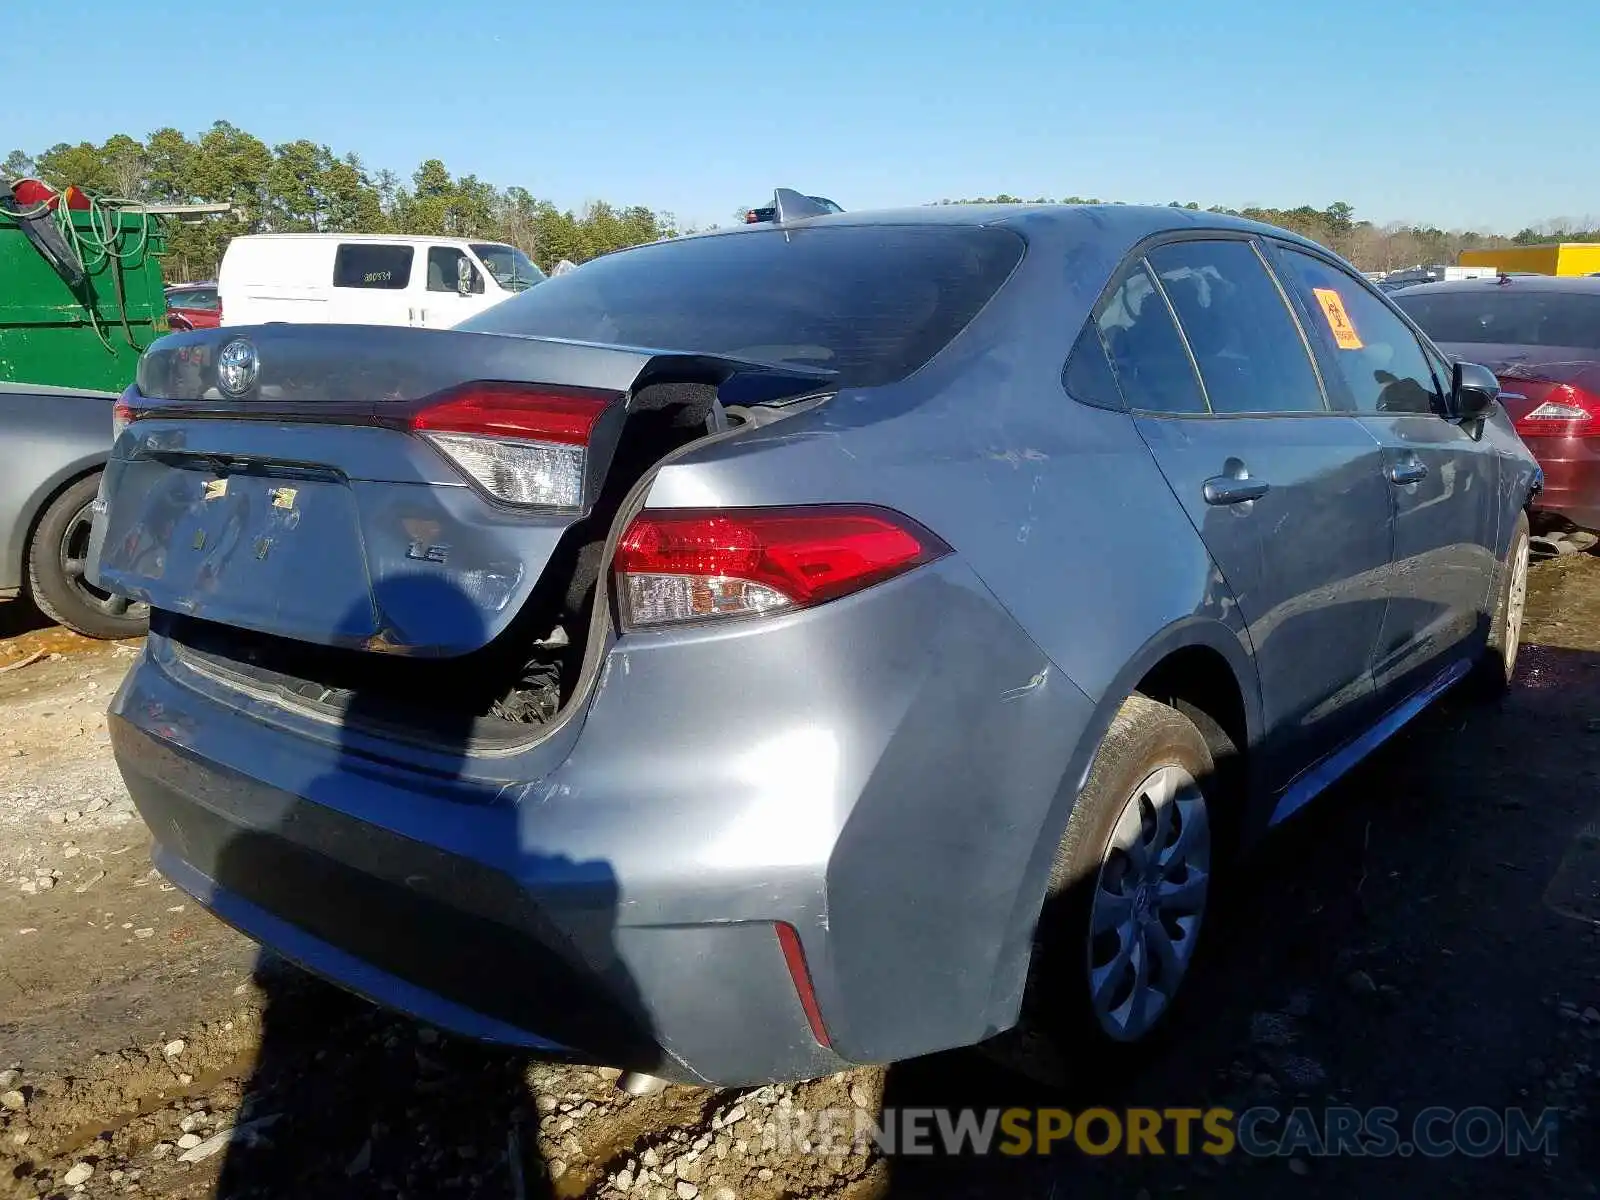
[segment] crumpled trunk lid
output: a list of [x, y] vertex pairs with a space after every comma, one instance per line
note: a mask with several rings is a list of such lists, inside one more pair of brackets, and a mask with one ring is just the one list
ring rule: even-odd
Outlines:
[[[420, 656], [457, 656], [481, 648], [504, 632], [541, 586], [560, 590], [574, 567], [562, 544], [581, 522], [611, 518], [594, 511], [627, 422], [654, 380], [690, 378], [716, 386], [736, 375], [770, 376], [793, 391], [818, 380], [734, 359], [469, 332], [378, 327], [284, 325], [200, 331], [165, 338], [150, 349], [121, 408], [133, 418], [118, 435], [106, 470], [90, 553], [90, 575], [98, 585], [168, 611], [316, 644]], [[482, 381], [582, 391], [608, 405], [588, 436], [582, 503], [557, 509], [501, 503], [409, 423], [438, 394]]]

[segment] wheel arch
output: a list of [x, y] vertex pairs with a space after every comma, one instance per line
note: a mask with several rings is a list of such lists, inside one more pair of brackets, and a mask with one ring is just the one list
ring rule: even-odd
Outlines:
[[30, 587], [27, 565], [33, 542], [44, 515], [52, 504], [70, 488], [84, 479], [103, 472], [110, 454], [85, 455], [58, 469], [35, 487], [20, 509], [16, 526], [20, 533], [15, 537], [6, 566], [8, 574], [17, 579], [21, 593], [26, 594]]
[[[998, 1034], [1017, 1020], [1033, 952], [1034, 930], [1047, 898], [1052, 868], [1069, 820], [1101, 743], [1127, 698], [1148, 686], [1163, 689], [1168, 695], [1151, 697], [1197, 710], [1210, 718], [1233, 745], [1242, 763], [1263, 735], [1259, 682], [1244, 634], [1213, 618], [1192, 616], [1164, 628], [1131, 656], [1096, 702], [1091, 718], [1083, 729], [1022, 876], [1001, 955], [997, 958], [988, 1025]], [[1218, 747], [1211, 733], [1203, 728], [1216, 754]]]

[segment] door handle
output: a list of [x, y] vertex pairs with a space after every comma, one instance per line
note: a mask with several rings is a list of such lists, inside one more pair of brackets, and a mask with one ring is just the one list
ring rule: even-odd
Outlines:
[[1203, 498], [1208, 505], [1233, 505], [1261, 499], [1271, 488], [1267, 482], [1245, 476], [1221, 475], [1205, 480], [1203, 487]]
[[1427, 477], [1429, 471], [1425, 463], [1413, 455], [1400, 461], [1389, 464], [1386, 468], [1386, 476], [1394, 484], [1402, 486], [1416, 483]]

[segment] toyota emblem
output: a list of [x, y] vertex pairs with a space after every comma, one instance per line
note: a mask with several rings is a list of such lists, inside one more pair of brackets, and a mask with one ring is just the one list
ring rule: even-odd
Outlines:
[[218, 380], [221, 390], [231, 396], [241, 396], [253, 388], [258, 378], [260, 365], [257, 349], [248, 341], [241, 338], [228, 343], [222, 348], [217, 361]]

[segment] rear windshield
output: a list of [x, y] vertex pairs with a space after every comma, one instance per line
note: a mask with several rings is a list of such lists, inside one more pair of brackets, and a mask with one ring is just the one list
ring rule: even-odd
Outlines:
[[942, 226], [832, 226], [788, 231], [778, 229], [660, 242], [599, 258], [574, 271], [553, 278], [462, 323], [462, 329], [728, 355], [769, 362], [832, 370], [843, 386], [876, 386], [904, 378], [932, 358], [975, 316], [1018, 263], [1025, 245], [1015, 233], [993, 228]]
[[1456, 291], [1420, 294], [1403, 291], [1394, 294], [1394, 302], [1417, 322], [1436, 343], [1480, 343], [1600, 349], [1600, 295], [1536, 291], [1516, 291], [1515, 283]]

